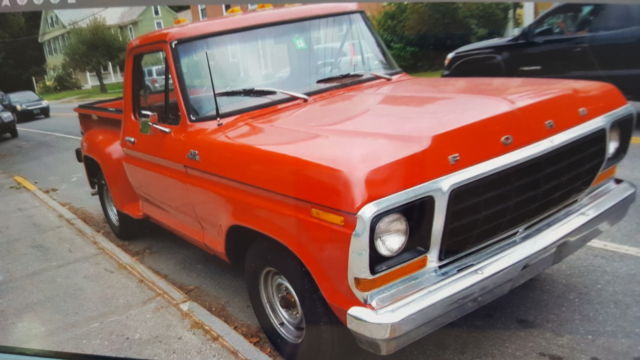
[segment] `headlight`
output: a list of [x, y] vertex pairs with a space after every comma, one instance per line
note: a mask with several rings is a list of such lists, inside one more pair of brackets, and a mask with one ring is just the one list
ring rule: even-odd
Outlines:
[[394, 213], [383, 217], [376, 225], [374, 235], [374, 241], [375, 247], [379, 254], [387, 257], [391, 257], [396, 255], [402, 251], [406, 244], [409, 236], [409, 225], [407, 219], [402, 214]]
[[22, 110], [22, 106], [18, 105], [16, 105], [16, 109], [17, 111], [21, 111]]
[[621, 130], [618, 124], [613, 124], [609, 131], [609, 137], [607, 147], [607, 159], [614, 155], [619, 148], [621, 143]]
[[624, 158], [628, 150], [633, 131], [634, 123], [634, 118], [632, 114], [612, 122], [609, 128], [606, 149], [606, 161], [603, 167], [605, 170], [618, 163]]
[[448, 54], [447, 55], [444, 62], [444, 66], [447, 67], [449, 64], [451, 60], [455, 55], [455, 52], [452, 52]]
[[44, 105], [49, 105], [48, 101], [45, 100], [41, 103]]

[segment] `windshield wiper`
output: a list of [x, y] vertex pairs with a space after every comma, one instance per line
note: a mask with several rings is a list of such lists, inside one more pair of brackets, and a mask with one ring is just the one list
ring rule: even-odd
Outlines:
[[252, 96], [259, 97], [273, 95], [277, 93], [281, 93], [289, 96], [301, 99], [305, 101], [309, 100], [308, 96], [300, 93], [284, 90], [272, 88], [241, 88], [243, 89], [238, 89], [219, 92], [216, 93], [216, 96]]
[[336, 80], [340, 80], [350, 78], [360, 78], [366, 75], [371, 75], [375, 77], [387, 80], [392, 80], [392, 76], [384, 74], [375, 72], [365, 72], [367, 73], [359, 72], [349, 72], [351, 73], [346, 73], [328, 77], [322, 78], [316, 81], [316, 83], [320, 83], [331, 82]]

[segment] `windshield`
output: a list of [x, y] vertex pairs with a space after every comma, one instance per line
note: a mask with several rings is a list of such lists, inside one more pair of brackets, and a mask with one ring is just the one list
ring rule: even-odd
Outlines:
[[295, 22], [205, 38], [178, 45], [179, 64], [183, 77], [191, 113], [196, 118], [206, 118], [217, 114], [216, 102], [220, 115], [291, 97], [279, 92], [257, 95], [239, 91], [233, 95], [218, 96], [215, 102], [212, 92], [220, 93], [237, 89], [270, 88], [300, 93], [306, 93], [330, 88], [339, 83], [358, 81], [363, 79], [350, 76], [333, 82], [316, 82], [321, 79], [348, 73], [362, 73], [365, 79], [375, 79], [369, 73], [374, 72], [382, 74], [398, 71], [398, 67], [376, 40], [361, 13], [356, 13]]
[[35, 93], [28, 91], [23, 91], [25, 92], [20, 92], [9, 94], [9, 97], [13, 103], [19, 103], [35, 101], [39, 101], [41, 99]]

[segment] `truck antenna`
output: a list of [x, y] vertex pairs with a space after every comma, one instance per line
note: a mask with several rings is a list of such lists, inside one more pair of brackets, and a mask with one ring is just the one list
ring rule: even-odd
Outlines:
[[209, 51], [205, 51], [205, 54], [207, 63], [212, 90], [213, 98], [216, 110], [217, 126], [222, 126], [223, 124], [220, 117], [220, 112], [217, 99], [214, 83], [211, 67], [209, 55]]

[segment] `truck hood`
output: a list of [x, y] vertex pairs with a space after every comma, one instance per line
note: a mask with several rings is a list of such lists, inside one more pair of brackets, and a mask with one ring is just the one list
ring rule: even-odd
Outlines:
[[[348, 213], [354, 213], [369, 202], [493, 158], [543, 139], [624, 105], [626, 101], [614, 87], [603, 83], [581, 81], [530, 79], [422, 79], [401, 75], [399, 79], [389, 82], [382, 80], [315, 96], [309, 103], [297, 103], [266, 112], [241, 115], [217, 129], [208, 124], [202, 128], [202, 144], [208, 144], [201, 152], [200, 170], [216, 173], [239, 182]], [[504, 135], [512, 135], [513, 143], [507, 147], [500, 142]], [[460, 160], [453, 165], [448, 161], [451, 154], [459, 154]], [[554, 119], [556, 126], [549, 130], [543, 123]], [[578, 108], [587, 108], [588, 116], [579, 116]]]

